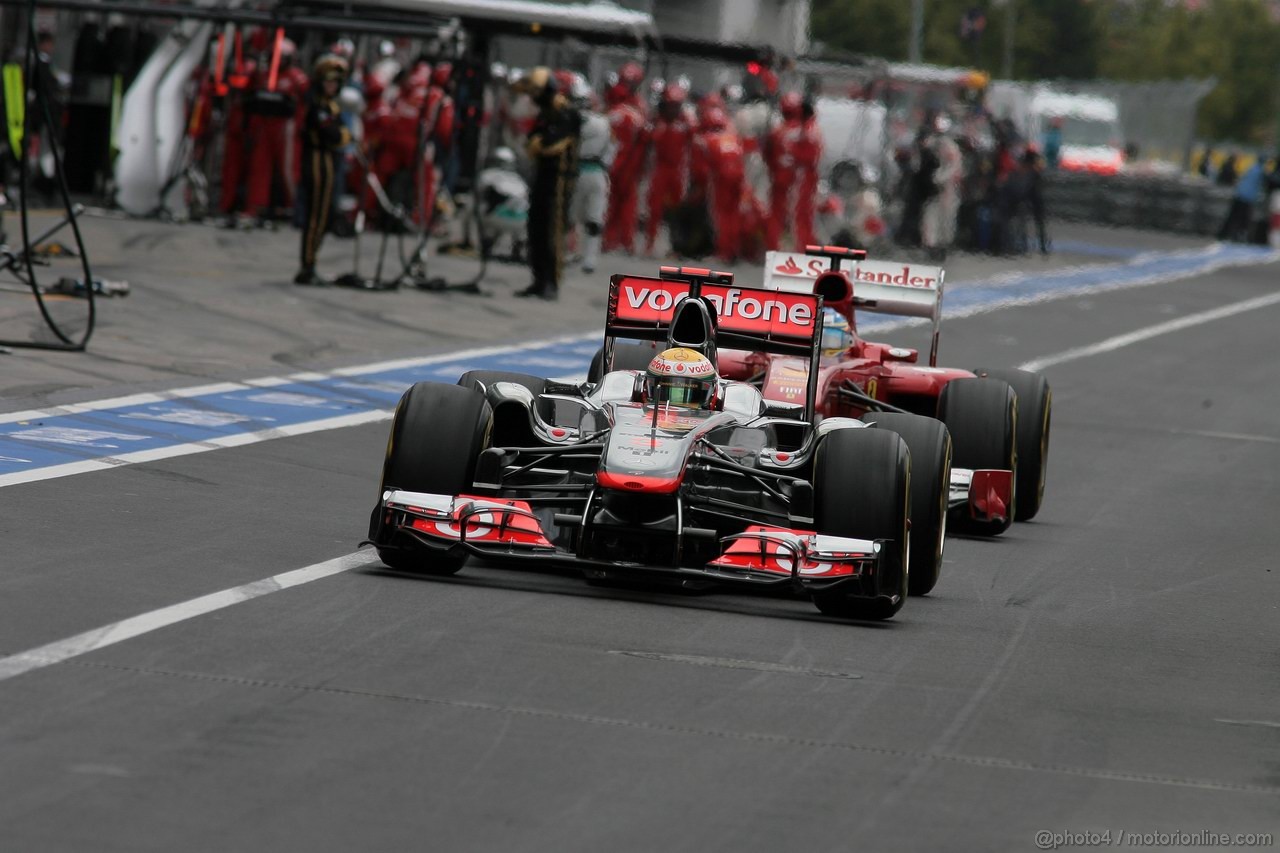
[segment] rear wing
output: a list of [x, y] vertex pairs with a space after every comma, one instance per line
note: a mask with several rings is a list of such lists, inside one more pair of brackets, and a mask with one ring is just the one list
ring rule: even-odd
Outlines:
[[[613, 367], [613, 343], [616, 338], [667, 341], [677, 303], [687, 298], [702, 298], [713, 306], [716, 322], [715, 341], [716, 347], [804, 357], [811, 366], [818, 363], [822, 333], [822, 297], [812, 292], [786, 292], [733, 285], [733, 273], [686, 267], [661, 267], [660, 278], [614, 275], [610, 281], [602, 369], [606, 373]], [[815, 406], [817, 371], [810, 369], [806, 403], [806, 417], [811, 417]]]
[[[941, 306], [945, 273], [941, 267], [902, 262], [865, 260], [865, 252], [837, 247], [807, 246], [805, 253], [770, 252], [766, 255], [764, 286], [768, 289], [790, 292], [816, 289], [821, 277], [833, 271], [843, 273], [853, 286], [849, 307], [853, 310], [930, 319], [933, 327], [929, 365], [936, 366], [941, 319]], [[840, 301], [828, 296], [829, 304]]]

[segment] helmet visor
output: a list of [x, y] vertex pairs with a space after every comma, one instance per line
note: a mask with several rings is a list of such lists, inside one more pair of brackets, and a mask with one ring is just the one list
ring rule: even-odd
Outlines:
[[686, 408], [705, 408], [711, 400], [714, 382], [712, 380], [687, 377], [664, 377], [649, 377], [649, 398], [651, 402]]
[[826, 355], [834, 355], [847, 350], [852, 341], [852, 337], [847, 328], [842, 326], [824, 327], [821, 342], [821, 348]]

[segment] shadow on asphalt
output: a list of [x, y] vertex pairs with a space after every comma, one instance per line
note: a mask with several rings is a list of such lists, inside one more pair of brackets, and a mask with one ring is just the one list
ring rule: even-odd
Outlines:
[[[484, 564], [469, 565], [460, 574], [452, 576], [435, 576], [382, 568], [364, 568], [352, 573], [464, 586], [584, 598], [607, 599], [639, 604], [736, 614], [761, 618], [843, 625], [880, 629], [893, 629], [893, 620], [883, 622], [839, 619], [822, 615], [805, 599], [775, 592], [745, 592], [737, 589], [727, 592], [722, 588], [692, 590], [640, 581], [620, 581], [588, 582], [576, 570], [542, 567], [515, 571], [505, 568], [494, 568]], [[552, 577], [562, 578], [569, 583], [551, 585]]]

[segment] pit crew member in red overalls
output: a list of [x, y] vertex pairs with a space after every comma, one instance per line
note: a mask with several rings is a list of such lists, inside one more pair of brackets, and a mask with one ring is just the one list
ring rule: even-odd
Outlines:
[[739, 212], [742, 205], [745, 186], [745, 160], [743, 147], [724, 110], [713, 108], [706, 115], [707, 134], [700, 137], [693, 149], [693, 171], [709, 188], [709, 206], [715, 234], [716, 256], [722, 260], [732, 263], [739, 255], [741, 243], [740, 220]]
[[788, 231], [787, 224], [794, 218], [797, 171], [795, 158], [798, 139], [803, 133], [803, 98], [798, 92], [787, 92], [779, 99], [779, 109], [782, 121], [770, 130], [765, 147], [764, 155], [770, 183], [767, 243], [770, 250], [778, 250], [783, 232]]
[[256, 74], [256, 64], [252, 59], [244, 60], [240, 53], [241, 34], [236, 34], [236, 62], [227, 78], [227, 92], [225, 96], [225, 115], [224, 148], [221, 175], [221, 195], [219, 208], [223, 214], [233, 217], [245, 208], [245, 181], [249, 152], [247, 101], [251, 96], [250, 85]]
[[646, 224], [646, 253], [653, 256], [659, 228], [667, 212], [681, 203], [686, 193], [687, 173], [694, 128], [685, 114], [686, 93], [683, 87], [671, 84], [664, 91], [658, 107], [658, 113], [648, 132], [653, 161], [649, 180], [648, 213]]
[[[400, 78], [395, 96], [389, 99], [384, 98], [384, 106], [374, 117], [373, 133], [376, 140], [377, 154], [373, 164], [374, 172], [382, 186], [402, 204], [416, 208], [419, 196], [418, 171], [418, 154], [419, 124], [429, 89], [431, 70], [427, 63], [418, 63], [412, 70]], [[403, 183], [398, 194], [396, 178], [402, 174], [408, 175], [409, 192], [405, 194]]]
[[606, 115], [609, 122], [615, 154], [609, 173], [610, 194], [603, 243], [604, 251], [620, 249], [633, 254], [637, 225], [637, 212], [639, 196], [639, 180], [646, 151], [646, 117], [637, 93], [620, 72], [618, 82], [606, 89]]
[[455, 120], [455, 103], [449, 91], [452, 75], [452, 63], [439, 61], [432, 70], [429, 87], [423, 104], [418, 133], [419, 154], [418, 165], [420, 172], [418, 209], [421, 213], [420, 223], [427, 228], [434, 217], [437, 195], [441, 181], [440, 166], [448, 155], [453, 136]]
[[806, 101], [802, 106], [803, 130], [793, 150], [798, 189], [795, 208], [794, 233], [797, 251], [802, 251], [805, 246], [818, 243], [815, 228], [816, 207], [819, 185], [819, 169], [822, 153], [822, 141], [817, 125], [812, 104]]
[[254, 91], [249, 103], [248, 132], [250, 143], [247, 208], [250, 213], [259, 218], [268, 218], [272, 212], [273, 189], [279, 185], [283, 207], [293, 206], [295, 192], [295, 134], [297, 130], [296, 118], [303, 106], [309, 80], [306, 73], [294, 65], [295, 47], [292, 41], [286, 39], [281, 42], [279, 64], [275, 89], [270, 88], [269, 64], [259, 64], [256, 71]]

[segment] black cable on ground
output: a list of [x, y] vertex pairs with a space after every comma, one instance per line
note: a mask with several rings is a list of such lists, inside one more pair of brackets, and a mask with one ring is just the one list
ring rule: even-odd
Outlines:
[[37, 63], [36, 50], [37, 36], [35, 25], [37, 0], [29, 0], [27, 12], [28, 42], [24, 62], [25, 85], [24, 97], [33, 92], [44, 121], [55, 166], [55, 173], [67, 220], [72, 229], [82, 266], [84, 295], [88, 302], [85, 330], [78, 338], [74, 338], [61, 329], [48, 311], [34, 268], [34, 248], [30, 239], [29, 216], [29, 169], [26, 149], [30, 140], [30, 114], [24, 109], [23, 119], [22, 151], [17, 152], [20, 167], [19, 208], [22, 237], [22, 257], [26, 270], [26, 282], [35, 297], [41, 316], [58, 341], [54, 343], [0, 340], [0, 346], [67, 351], [83, 351], [92, 335], [96, 321], [96, 302], [88, 253], [78, 224], [76, 207], [72, 203], [65, 176], [62, 154], [56, 142], [52, 114], [49, 107], [49, 94], [41, 84], [42, 75], [36, 75]]

